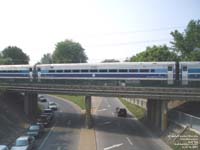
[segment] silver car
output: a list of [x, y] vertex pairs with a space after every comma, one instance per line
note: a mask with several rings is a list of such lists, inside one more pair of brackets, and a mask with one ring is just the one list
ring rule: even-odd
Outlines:
[[15, 142], [14, 146], [12, 146], [11, 150], [32, 150], [33, 148], [34, 143], [35, 139], [34, 137], [30, 136], [22, 136], [18, 138], [17, 138]]
[[7, 146], [5, 145], [0, 145], [0, 150], [9, 150]]

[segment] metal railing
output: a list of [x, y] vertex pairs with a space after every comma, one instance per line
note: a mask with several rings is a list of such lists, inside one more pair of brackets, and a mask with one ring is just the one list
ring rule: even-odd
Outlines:
[[200, 118], [198, 117], [196, 117], [192, 115], [188, 114], [178, 111], [170, 111], [168, 115], [169, 119], [172, 121], [185, 126], [189, 126], [189, 127], [194, 129], [200, 132]]

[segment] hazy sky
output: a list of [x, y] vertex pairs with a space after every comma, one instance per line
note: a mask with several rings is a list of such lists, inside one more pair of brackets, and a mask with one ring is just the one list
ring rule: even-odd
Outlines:
[[44, 53], [52, 53], [55, 48], [55, 44], [66, 39], [71, 39], [81, 44], [85, 50], [90, 62], [99, 62], [105, 59], [109, 59], [113, 58], [123, 60], [141, 51], [145, 50], [146, 46], [151, 46], [154, 44], [168, 44], [172, 37], [170, 36], [170, 32], [176, 29], [182, 32], [191, 19], [200, 19], [200, 0], [119, 0], [0, 0], [0, 50], [2, 50], [9, 45], [19, 47], [31, 57], [31, 64], [35, 63], [40, 60]]

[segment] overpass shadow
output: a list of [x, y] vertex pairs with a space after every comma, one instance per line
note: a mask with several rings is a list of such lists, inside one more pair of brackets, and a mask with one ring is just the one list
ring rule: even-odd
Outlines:
[[[152, 136], [155, 138], [160, 138], [155, 135], [149, 134], [150, 133], [148, 129], [137, 120], [129, 116], [126, 118], [119, 117], [113, 116], [107, 117], [109, 116], [99, 116], [93, 115], [93, 119], [92, 120], [93, 124], [93, 128], [98, 132], [104, 132], [108, 133], [113, 134], [116, 136], [118, 135], [135, 136], [143, 138], [152, 138]], [[84, 114], [75, 113], [61, 112], [57, 112], [56, 114], [56, 118], [53, 123], [56, 127], [66, 129], [68, 128], [73, 129], [78, 129], [85, 128]]]

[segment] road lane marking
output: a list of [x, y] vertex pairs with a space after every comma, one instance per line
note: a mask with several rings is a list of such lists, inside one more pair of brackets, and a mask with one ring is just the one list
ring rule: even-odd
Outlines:
[[133, 146], [133, 144], [129, 138], [127, 136], [126, 138], [131, 146], [132, 144]]
[[112, 115], [115, 116], [115, 113], [112, 112]]
[[108, 109], [103, 108], [105, 109], [100, 109], [96, 111], [104, 111]]
[[109, 121], [106, 122], [104, 122], [103, 125], [110, 124], [112, 123]]
[[123, 145], [123, 143], [119, 144], [113, 145], [112, 146], [104, 148], [104, 150], [108, 150], [119, 147]]
[[70, 126], [71, 125], [71, 121], [70, 119], [67, 123], [67, 126]]
[[58, 148], [57, 146], [57, 150], [62, 150], [62, 147], [59, 146]]
[[39, 148], [39, 150], [43, 149], [42, 148], [46, 142], [50, 135], [53, 131], [55, 127], [56, 122], [49, 132], [43, 141]]

